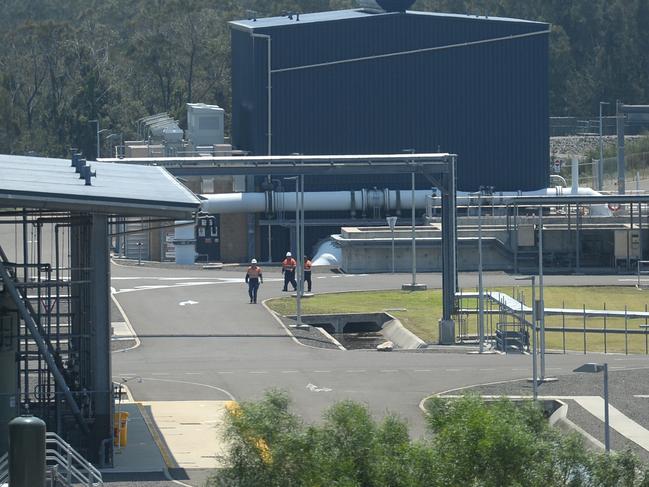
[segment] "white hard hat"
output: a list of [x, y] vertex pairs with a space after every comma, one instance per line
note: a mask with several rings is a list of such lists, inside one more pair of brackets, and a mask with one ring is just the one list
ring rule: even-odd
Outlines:
[[291, 257], [292, 256], [291, 252], [287, 252], [286, 257]]
[[257, 260], [253, 258], [251, 261], [252, 264], [257, 264]]

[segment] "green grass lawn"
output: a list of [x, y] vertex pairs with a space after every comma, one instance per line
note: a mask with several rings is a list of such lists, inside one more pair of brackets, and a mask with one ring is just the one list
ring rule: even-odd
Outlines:
[[[427, 342], [436, 343], [438, 338], [437, 324], [442, 312], [441, 290], [410, 292], [396, 290], [384, 291], [337, 293], [318, 295], [302, 301], [304, 314], [346, 313], [387, 311], [398, 318], [407, 328]], [[545, 307], [554, 307], [598, 309], [624, 310], [645, 311], [649, 300], [649, 291], [642, 291], [632, 287], [545, 287], [544, 292]], [[606, 338], [606, 352], [646, 353], [648, 335], [629, 335], [617, 334], [608, 334]], [[547, 348], [583, 351], [584, 347], [584, 333], [546, 332]], [[586, 349], [590, 351], [605, 351], [604, 334], [591, 331], [604, 328], [604, 318], [586, 318]], [[560, 316], [545, 316], [546, 327], [584, 328], [584, 321], [582, 317], [564, 319]], [[279, 314], [295, 314], [295, 298], [278, 298], [268, 302], [269, 306]], [[495, 288], [490, 290], [503, 292], [520, 299], [529, 305], [531, 301], [531, 287], [520, 286], [513, 288]], [[625, 319], [606, 319], [606, 329], [625, 329]], [[468, 334], [477, 334], [477, 317], [468, 315], [466, 326]], [[499, 315], [486, 316], [485, 321], [488, 332], [495, 329]], [[645, 320], [627, 320], [628, 330], [638, 330]], [[462, 306], [469, 308], [476, 306], [475, 300], [466, 299]], [[464, 289], [469, 293], [476, 289]]]

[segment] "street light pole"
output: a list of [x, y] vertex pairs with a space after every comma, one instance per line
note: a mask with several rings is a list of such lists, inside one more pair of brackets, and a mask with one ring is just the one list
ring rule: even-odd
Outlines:
[[608, 381], [608, 367], [607, 363], [603, 363], [604, 387], [604, 391], [605, 413], [605, 449], [608, 454], [610, 451], [610, 432], [609, 409], [609, 404]]
[[537, 369], [538, 371], [537, 360], [537, 341], [536, 320], [535, 291], [535, 276], [531, 276], [532, 290], [532, 343], [533, 351], [532, 355], [533, 359], [532, 361], [533, 375], [532, 379], [533, 389], [533, 398], [535, 402], [538, 397], [538, 376]]
[[[517, 280], [530, 280], [532, 288], [532, 370], [533, 376], [531, 380], [533, 387], [533, 398], [535, 402], [538, 397], [538, 391], [537, 354], [536, 311], [535, 300], [536, 296], [535, 287], [535, 276], [530, 276], [515, 278]], [[523, 318], [525, 321], [524, 315]]]
[[610, 453], [610, 429], [609, 406], [608, 377], [608, 363], [599, 364], [601, 363], [587, 363], [573, 370], [573, 372], [586, 373], [596, 373], [603, 372], [604, 386], [604, 408], [605, 436], [605, 450], [607, 454]]
[[541, 358], [540, 377], [542, 383], [545, 379], [545, 341], [544, 306], [544, 294], [543, 271], [543, 207], [539, 204], [539, 257], [538, 255], [539, 263], [539, 300], [538, 319], [540, 323], [540, 338]]
[[416, 238], [415, 205], [415, 174], [413, 170], [411, 177], [412, 186], [411, 193], [411, 209], [412, 231], [412, 283], [413, 289], [416, 285]]
[[479, 353], [484, 353], [484, 298], [483, 275], [482, 235], [482, 188], [478, 195], [478, 255], [479, 261], [478, 265], [479, 297]]

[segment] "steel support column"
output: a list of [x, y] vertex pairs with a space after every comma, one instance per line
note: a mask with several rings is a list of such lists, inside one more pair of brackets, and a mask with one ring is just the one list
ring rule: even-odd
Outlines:
[[448, 172], [442, 174], [442, 257], [443, 281], [442, 285], [443, 289], [443, 320], [451, 320], [454, 308], [455, 294], [457, 290], [457, 260], [456, 237], [456, 201], [455, 172], [456, 156], [451, 156], [448, 165]]
[[[89, 245], [93, 304], [90, 318], [92, 322], [91, 335], [91, 352], [92, 388], [95, 392], [94, 401], [95, 423], [92, 430], [93, 437], [89, 450], [92, 456], [96, 456], [99, 465], [112, 464], [113, 408], [111, 371], [111, 327], [109, 303], [110, 299], [110, 279], [108, 221], [107, 215], [93, 214], [90, 240]], [[102, 459], [99, 451], [104, 451], [103, 443], [108, 443], [109, 446]]]

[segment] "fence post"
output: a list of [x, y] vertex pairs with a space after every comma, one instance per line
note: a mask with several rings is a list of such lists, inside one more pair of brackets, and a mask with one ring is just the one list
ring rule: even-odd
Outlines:
[[[645, 316], [644, 323], [645, 324], [644, 331], [644, 354], [647, 355], [647, 344], [648, 346], [647, 339], [647, 317]], [[647, 305], [645, 302], [644, 309], [645, 314], [646, 316], [647, 312]]]
[[606, 303], [604, 303], [604, 353], [606, 353], [606, 337], [608, 336], [608, 332], [606, 330]]
[[627, 305], [625, 305], [625, 351], [625, 355], [628, 355], [628, 322], [627, 309]]
[[586, 321], [585, 304], [583, 304], [583, 353], [586, 354], [587, 343], [586, 332]]
[[[565, 312], [562, 312], [562, 327], [563, 349], [563, 353], [566, 354], [566, 340], [565, 319]], [[562, 310], [566, 309], [565, 308], [565, 301], [562, 301]]]

